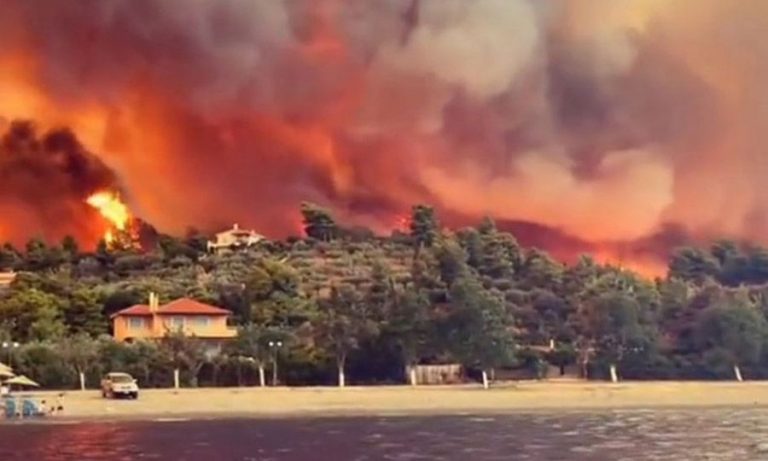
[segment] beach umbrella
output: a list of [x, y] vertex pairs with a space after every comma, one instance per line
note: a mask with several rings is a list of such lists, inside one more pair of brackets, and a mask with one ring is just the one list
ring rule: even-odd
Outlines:
[[40, 385], [34, 381], [25, 376], [21, 375], [20, 376], [16, 376], [5, 381], [4, 384], [9, 385], [14, 385], [26, 387], [40, 387]]
[[15, 376], [12, 369], [8, 366], [0, 362], [0, 378], [4, 378], [11, 377]]

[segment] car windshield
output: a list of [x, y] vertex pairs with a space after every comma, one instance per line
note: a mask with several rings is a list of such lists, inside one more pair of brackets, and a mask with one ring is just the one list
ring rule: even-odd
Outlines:
[[110, 378], [111, 381], [117, 383], [129, 383], [133, 381], [132, 377], [128, 375], [112, 375]]

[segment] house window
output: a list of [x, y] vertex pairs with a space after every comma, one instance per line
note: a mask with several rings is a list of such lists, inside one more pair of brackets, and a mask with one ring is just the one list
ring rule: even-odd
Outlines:
[[196, 327], [199, 327], [204, 328], [209, 326], [210, 322], [210, 321], [209, 317], [205, 316], [196, 316], [195, 321], [194, 323]]
[[184, 317], [180, 316], [172, 316], [170, 320], [170, 324], [172, 328], [183, 328], [184, 324]]
[[144, 329], [146, 324], [145, 318], [141, 317], [129, 317], [128, 320], [128, 325], [130, 329]]

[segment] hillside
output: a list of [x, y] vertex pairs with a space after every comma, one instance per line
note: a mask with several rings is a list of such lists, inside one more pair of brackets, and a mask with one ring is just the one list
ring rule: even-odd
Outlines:
[[[470, 369], [525, 368], [535, 375], [550, 365], [575, 366], [590, 377], [605, 377], [613, 366], [627, 378], [730, 378], [737, 368], [749, 377], [768, 376], [768, 288], [768, 250], [721, 240], [708, 249], [681, 248], [670, 261], [670, 277], [652, 281], [620, 268], [598, 264], [586, 256], [574, 265], [563, 265], [537, 249], [521, 247], [512, 235], [497, 230], [489, 218], [476, 227], [453, 232], [441, 230], [430, 207], [414, 207], [409, 233], [382, 237], [348, 232], [320, 208], [304, 209], [307, 238], [278, 241], [264, 240], [251, 247], [214, 254], [206, 251], [206, 235], [192, 234], [183, 239], [160, 235], [153, 249], [102, 245], [96, 252], [81, 252], [71, 240], [53, 246], [34, 239], [21, 252], [6, 244], [0, 253], [1, 264], [18, 272], [17, 278], [0, 298], [0, 337], [22, 343], [16, 360], [32, 374], [49, 376], [47, 383], [68, 382], [72, 370], [61, 351], [75, 338], [94, 352], [92, 372], [117, 366], [140, 371], [149, 382], [163, 383], [179, 349], [165, 349], [163, 344], [120, 345], [101, 336], [110, 333], [110, 315], [125, 307], [145, 302], [152, 291], [164, 302], [186, 296], [231, 310], [233, 325], [242, 329], [240, 338], [225, 347], [214, 361], [199, 359], [191, 342], [182, 362], [189, 379], [230, 382], [254, 379], [253, 365], [269, 366], [274, 357], [266, 345], [277, 338], [287, 346], [280, 353], [286, 380], [297, 383], [327, 383], [344, 370], [363, 382], [402, 380], [406, 363], [458, 361]], [[242, 362], [242, 357], [256, 358], [254, 362]]]

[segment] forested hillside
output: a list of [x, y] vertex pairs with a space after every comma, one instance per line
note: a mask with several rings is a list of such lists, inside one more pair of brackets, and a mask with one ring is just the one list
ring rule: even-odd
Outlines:
[[[442, 230], [431, 207], [413, 207], [409, 230], [380, 238], [365, 230], [341, 228], [326, 210], [306, 203], [302, 209], [307, 237], [263, 242], [253, 247], [216, 255], [206, 253], [206, 236], [193, 232], [183, 239], [160, 234], [153, 247], [137, 248], [128, 244], [101, 245], [96, 252], [82, 252], [72, 238], [55, 245], [34, 239], [21, 250], [5, 244], [0, 253], [0, 266], [19, 273], [0, 301], [0, 340], [20, 345], [3, 349], [1, 361], [11, 361], [16, 368], [52, 387], [73, 387], [81, 370], [93, 384], [101, 372], [117, 369], [133, 372], [145, 386], [170, 384], [172, 369], [181, 367], [186, 383], [204, 385], [252, 384], [258, 381], [258, 367], [269, 368], [277, 357], [280, 381], [290, 384], [335, 384], [340, 368], [351, 383], [403, 382], [405, 364], [459, 362], [474, 371], [522, 368], [541, 374], [544, 363], [577, 365], [593, 379], [605, 379], [612, 364], [624, 379], [734, 378], [737, 366], [746, 379], [768, 376], [768, 348], [766, 344], [768, 301], [768, 250], [721, 240], [708, 248], [682, 248], [671, 258], [669, 277], [652, 281], [617, 267], [601, 265], [586, 256], [574, 265], [563, 265], [537, 249], [520, 247], [513, 235], [497, 230], [490, 218], [475, 227], [453, 231]], [[193, 339], [173, 336], [159, 343], [118, 344], [111, 340], [109, 316], [124, 307], [147, 302], [149, 292], [157, 292], [163, 302], [185, 296], [230, 309], [241, 334], [218, 355], [206, 356]], [[280, 340], [280, 349], [268, 347]], [[555, 350], [544, 351], [553, 341]]]

